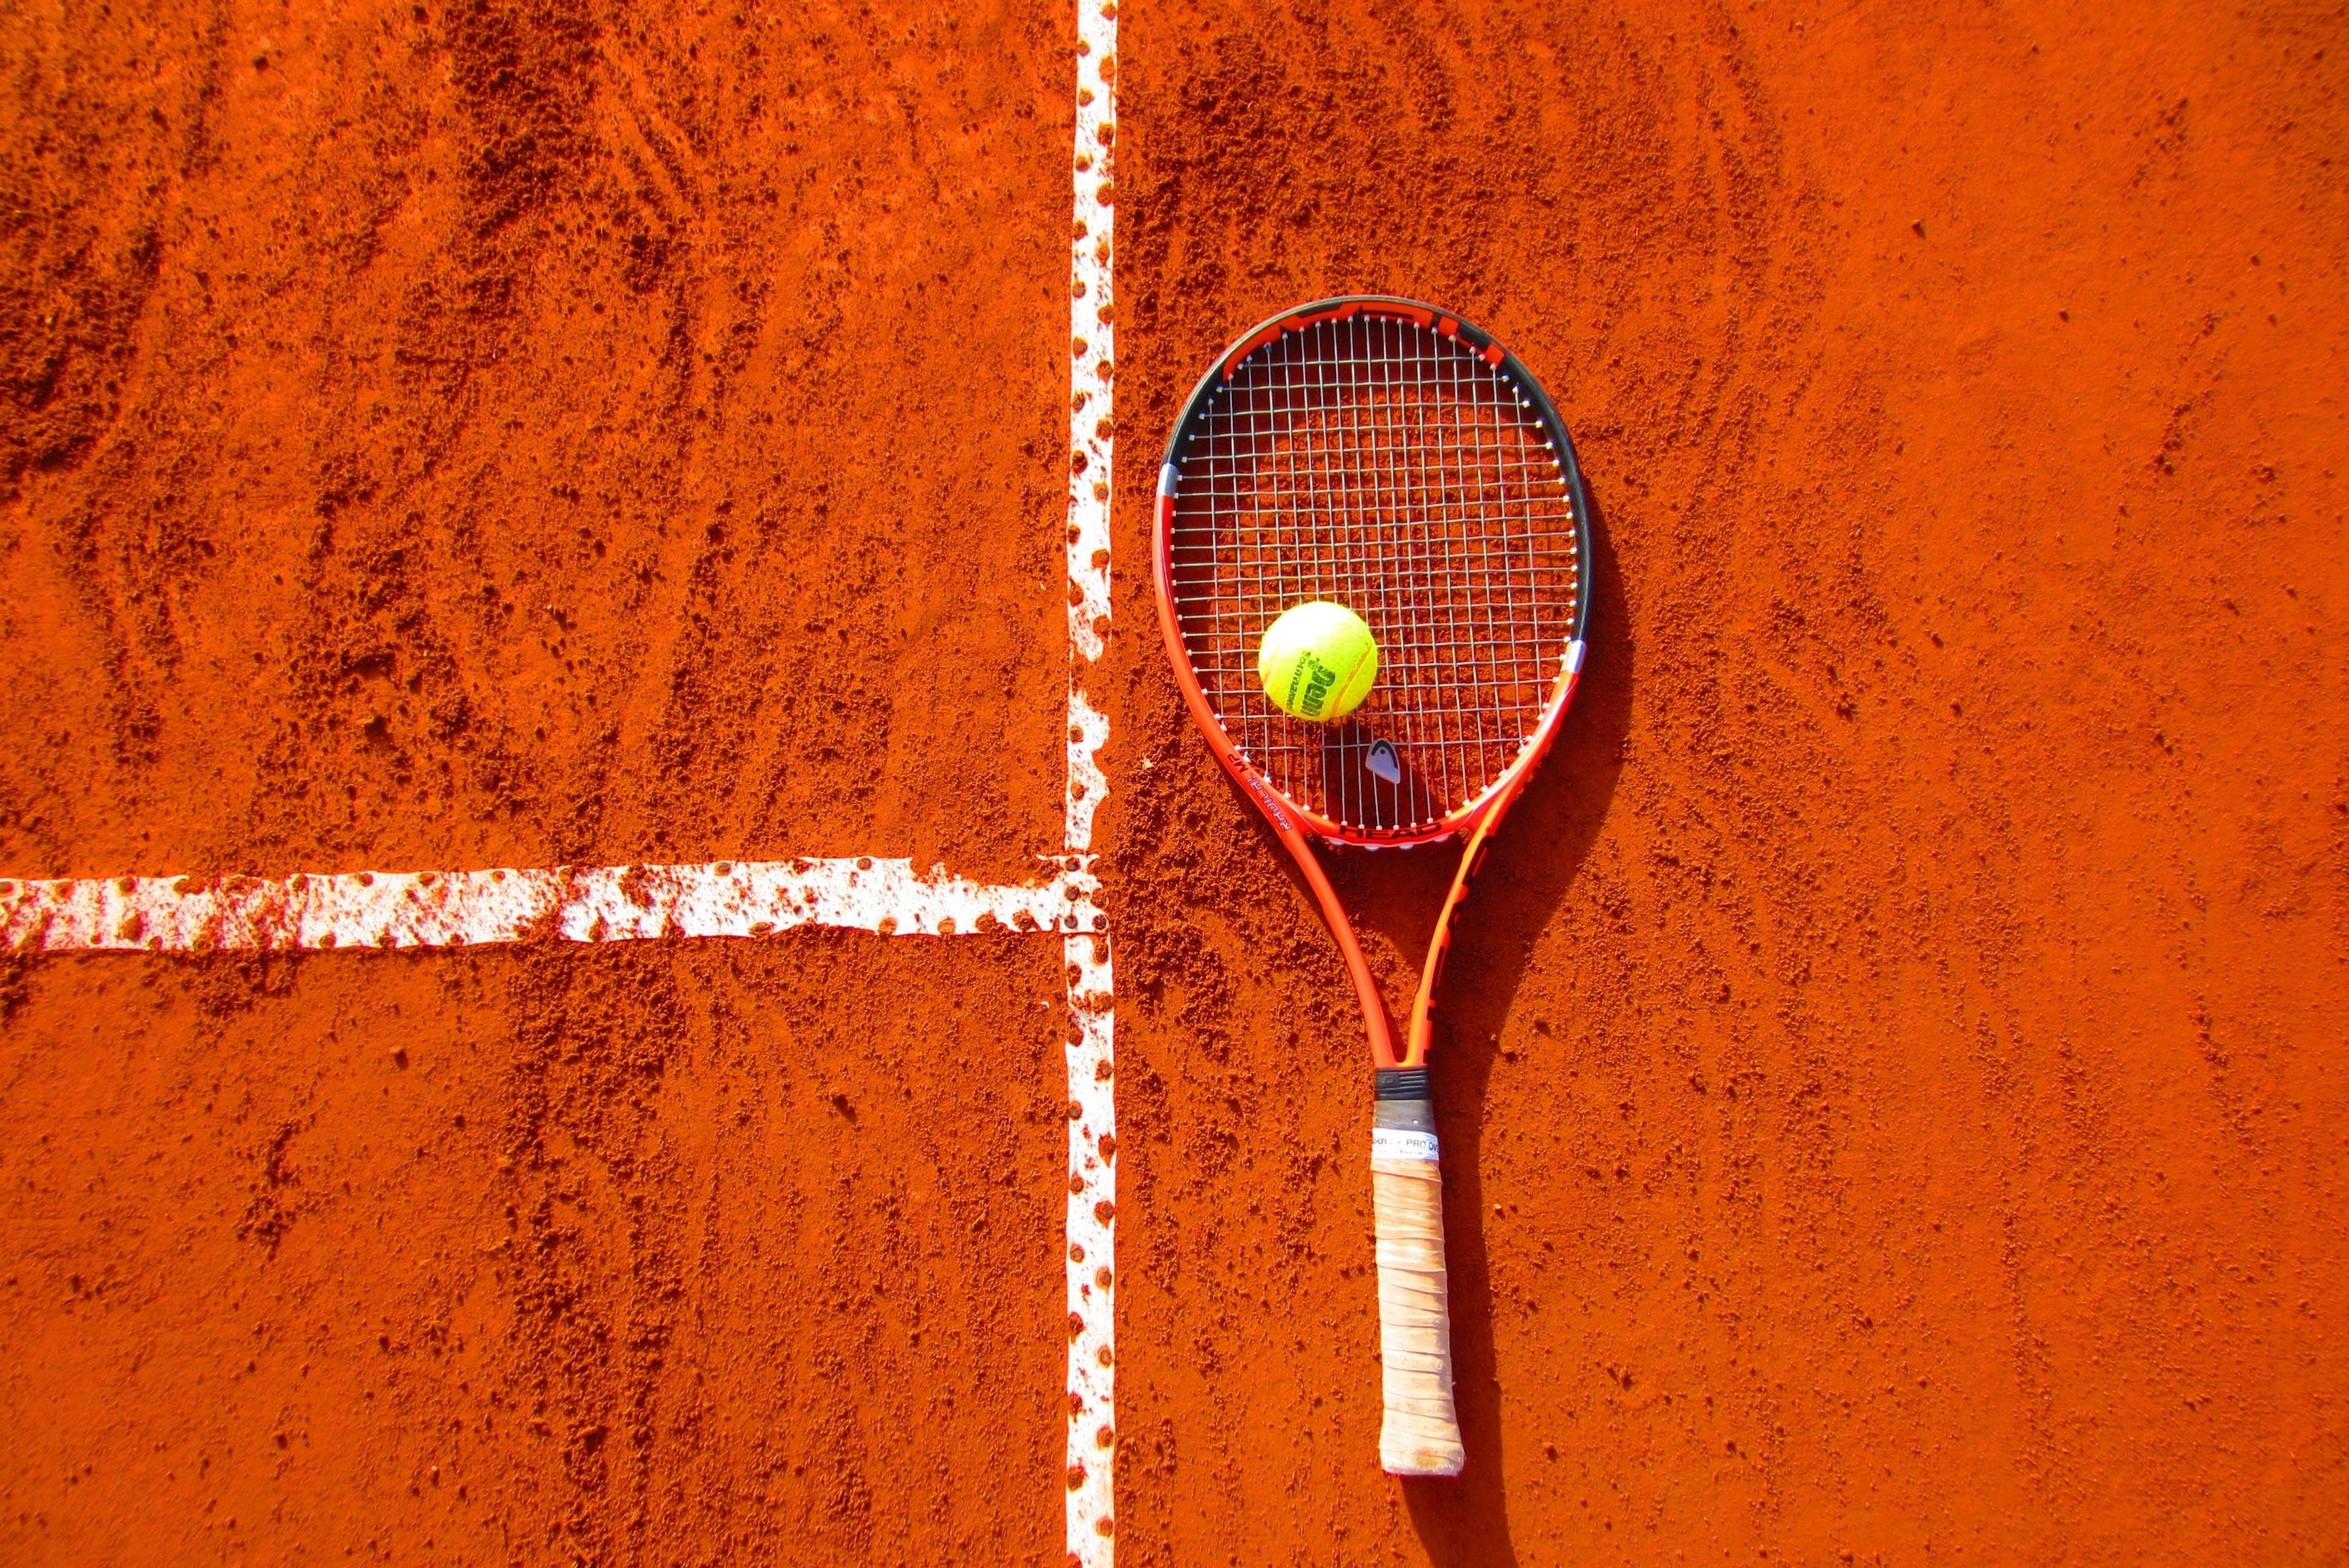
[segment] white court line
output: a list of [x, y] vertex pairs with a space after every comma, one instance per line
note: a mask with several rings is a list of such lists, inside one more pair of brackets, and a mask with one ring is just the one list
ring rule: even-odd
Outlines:
[[909, 861], [864, 858], [782, 861], [294, 875], [282, 878], [128, 877], [74, 881], [0, 881], [0, 946], [25, 952], [110, 951], [187, 954], [225, 949], [433, 948], [543, 941], [602, 942], [667, 938], [754, 937], [810, 924], [909, 934], [1094, 930], [1102, 919], [1091, 902], [1098, 886], [1081, 857], [1071, 856], [1052, 881], [1030, 886], [987, 886], [943, 875], [916, 876]]
[[1067, 550], [1069, 624], [1063, 854], [1044, 858], [1057, 874], [1038, 885], [990, 886], [913, 870], [910, 861], [865, 858], [759, 862], [206, 877], [0, 880], [0, 946], [20, 952], [202, 953], [218, 950], [437, 949], [505, 943], [765, 936], [812, 923], [913, 936], [1025, 931], [1062, 935], [1071, 1023], [1065, 1051], [1070, 1102], [1066, 1234], [1068, 1328], [1065, 1532], [1070, 1564], [1110, 1568], [1113, 1565], [1115, 1130], [1112, 947], [1090, 852], [1095, 814], [1108, 790], [1096, 754], [1109, 737], [1108, 718], [1088, 700], [1081, 677], [1102, 655], [1111, 623], [1110, 518], [1113, 375], [1112, 210], [1116, 7], [1114, 0], [1079, 0], [1071, 274], [1071, 396]]
[[[1108, 718], [1087, 699], [1082, 676], [1102, 654], [1111, 622], [1111, 515], [1114, 350], [1113, 239], [1116, 0], [1079, 0], [1072, 186], [1069, 498], [1067, 526], [1070, 643], [1064, 847], [1088, 868], [1094, 815], [1108, 789], [1095, 755], [1109, 735]], [[1066, 1051], [1071, 1104], [1066, 1245], [1068, 1324], [1065, 1532], [1071, 1568], [1111, 1568], [1114, 1553], [1114, 1226], [1116, 1187], [1112, 955], [1105, 916], [1095, 933], [1064, 939], [1071, 1036]]]

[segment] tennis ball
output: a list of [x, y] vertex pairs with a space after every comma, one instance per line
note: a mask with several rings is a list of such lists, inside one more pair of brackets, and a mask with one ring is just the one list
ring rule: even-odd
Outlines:
[[1364, 700], [1376, 678], [1379, 662], [1377, 645], [1369, 626], [1350, 609], [1326, 600], [1297, 603], [1278, 617], [1266, 632], [1260, 645], [1257, 669], [1268, 698], [1282, 711], [1300, 718], [1331, 722], [1352, 711]]

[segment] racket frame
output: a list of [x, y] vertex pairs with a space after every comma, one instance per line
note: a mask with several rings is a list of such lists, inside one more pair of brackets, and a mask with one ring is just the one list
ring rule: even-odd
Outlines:
[[[1450, 928], [1496, 827], [1557, 737], [1581, 672], [1590, 599], [1591, 548], [1587, 492], [1573, 444], [1557, 408], [1537, 377], [1493, 335], [1452, 312], [1396, 295], [1344, 295], [1317, 301], [1261, 320], [1223, 351], [1193, 389], [1177, 419], [1160, 467], [1153, 541], [1154, 577], [1161, 630], [1187, 708], [1218, 760], [1268, 821], [1303, 875], [1334, 937], [1361, 1003], [1377, 1068], [1423, 1068], [1433, 1032], [1433, 1002], [1450, 943]], [[1482, 792], [1430, 827], [1372, 831], [1350, 830], [1293, 801], [1242, 754], [1210, 705], [1192, 664], [1175, 608], [1173, 552], [1180, 457], [1217, 390], [1251, 355], [1288, 334], [1365, 315], [1402, 320], [1464, 344], [1523, 393], [1544, 428], [1567, 485], [1577, 549], [1578, 589], [1572, 635], [1562, 654], [1560, 670], [1536, 729], [1512, 762]], [[1311, 841], [1376, 850], [1433, 843], [1464, 834], [1468, 841], [1431, 941], [1404, 1041], [1399, 1050], [1386, 1003]]]

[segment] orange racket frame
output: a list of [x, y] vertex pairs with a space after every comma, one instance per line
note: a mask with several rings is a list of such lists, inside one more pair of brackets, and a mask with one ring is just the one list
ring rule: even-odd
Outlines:
[[[1339, 948], [1360, 1002], [1377, 1068], [1423, 1068], [1432, 1041], [1434, 998], [1449, 948], [1453, 923], [1504, 816], [1557, 736], [1580, 675], [1588, 623], [1589, 543], [1587, 494], [1570, 438], [1547, 392], [1516, 357], [1479, 328], [1437, 307], [1391, 296], [1350, 296], [1318, 302], [1260, 322], [1221, 354], [1189, 397], [1161, 465], [1153, 544], [1154, 578], [1161, 630], [1187, 708], [1218, 760], [1268, 820], [1307, 882]], [[1245, 758], [1219, 721], [1195, 671], [1178, 617], [1172, 550], [1177, 510], [1177, 466], [1196, 413], [1219, 382], [1227, 381], [1248, 356], [1290, 333], [1361, 315], [1397, 318], [1464, 343], [1525, 392], [1551, 439], [1570, 496], [1580, 573], [1572, 635], [1538, 725], [1512, 763], [1475, 798], [1424, 830], [1370, 833], [1350, 830], [1294, 802]], [[1437, 920], [1405, 1034], [1400, 1047], [1381, 991], [1311, 840], [1376, 850], [1438, 842], [1456, 835], [1467, 837], [1460, 865]]]

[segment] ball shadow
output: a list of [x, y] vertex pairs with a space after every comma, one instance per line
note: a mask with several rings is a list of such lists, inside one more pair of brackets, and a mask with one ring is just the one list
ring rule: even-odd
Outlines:
[[[1512, 1568], [1518, 1562], [1507, 1522], [1506, 1483], [1481, 1176], [1485, 1092], [1502, 1027], [1535, 945], [1566, 903], [1612, 801], [1630, 723], [1635, 660], [1622, 585], [1602, 504], [1590, 499], [1592, 594], [1588, 658], [1577, 697], [1554, 748], [1502, 826], [1471, 897], [1459, 913], [1437, 1008], [1431, 1080], [1445, 1172], [1444, 1211], [1456, 1400], [1467, 1458], [1460, 1478], [1403, 1481], [1405, 1504], [1423, 1544], [1438, 1568]], [[1411, 961], [1410, 978], [1388, 992], [1400, 1019], [1456, 861], [1454, 855], [1433, 851], [1331, 857], [1331, 875], [1363, 934], [1375, 933]]]

